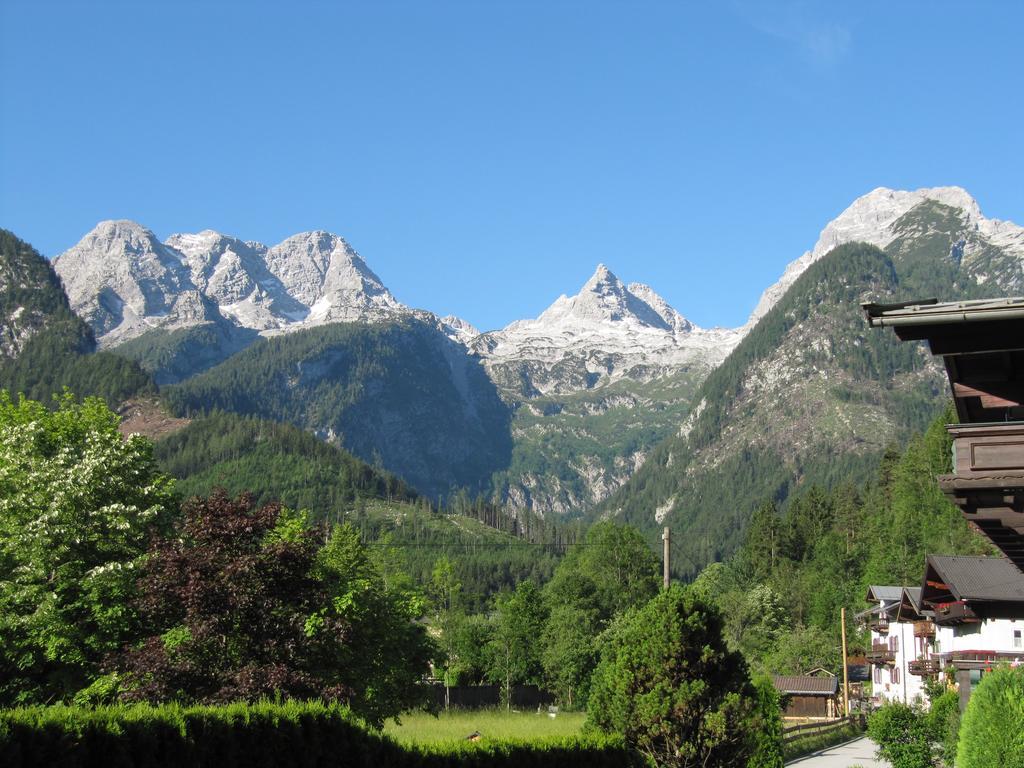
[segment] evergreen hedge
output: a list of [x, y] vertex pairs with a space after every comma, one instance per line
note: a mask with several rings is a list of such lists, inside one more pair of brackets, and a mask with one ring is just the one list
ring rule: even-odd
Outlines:
[[1024, 768], [1024, 669], [1003, 667], [986, 674], [972, 693], [961, 722], [956, 760], [956, 768], [987, 768], [994, 765], [1003, 768]]
[[645, 765], [644, 761], [618, 738], [600, 736], [531, 742], [495, 741], [403, 747], [387, 737], [368, 729], [344, 707], [316, 702], [262, 703], [253, 705], [235, 704], [220, 706], [135, 705], [91, 708], [62, 706], [22, 708], [0, 711], [0, 764], [6, 768], [75, 768], [100, 765], [109, 768], [197, 768], [210, 765], [219, 768], [318, 768], [325, 765], [340, 768], [368, 768], [387, 765], [396, 768], [427, 768], [499, 766], [533, 768], [584, 765], [595, 768]]

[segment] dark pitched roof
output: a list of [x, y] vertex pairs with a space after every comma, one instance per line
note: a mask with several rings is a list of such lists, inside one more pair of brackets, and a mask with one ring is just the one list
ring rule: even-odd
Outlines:
[[902, 597], [904, 587], [898, 586], [886, 586], [872, 585], [868, 587], [867, 600], [899, 601]]
[[960, 600], [1016, 602], [1024, 602], [1024, 575], [1008, 559], [996, 557], [946, 556], [928, 555], [928, 562]]
[[920, 617], [925, 607], [922, 603], [923, 588], [919, 587], [908, 587], [904, 589], [904, 597], [901, 603], [900, 614], [901, 618], [908, 619], [904, 618], [906, 613], [904, 606], [907, 606]]
[[793, 695], [831, 695], [836, 693], [838, 689], [838, 679], [834, 676], [811, 676], [807, 675], [787, 676], [776, 675], [772, 677], [774, 686], [781, 693]]

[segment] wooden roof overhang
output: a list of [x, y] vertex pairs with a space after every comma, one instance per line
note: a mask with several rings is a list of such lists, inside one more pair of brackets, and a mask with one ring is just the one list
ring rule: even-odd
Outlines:
[[871, 327], [891, 327], [901, 340], [926, 340], [932, 353], [943, 357], [961, 424], [1015, 420], [1024, 420], [1024, 297], [1007, 299], [940, 303], [933, 299], [899, 304], [866, 303], [862, 305]]
[[945, 583], [943, 576], [938, 571], [932, 561], [928, 557], [922, 589], [921, 598], [922, 604], [927, 605], [933, 613], [935, 623], [941, 625], [948, 625], [964, 623], [976, 623], [980, 620], [966, 600], [962, 599], [953, 585]]
[[933, 299], [897, 304], [862, 304], [870, 327], [891, 327], [901, 340], [926, 340], [933, 354], [942, 356], [961, 425], [951, 425], [956, 455], [954, 474], [939, 477], [940, 487], [1003, 553], [1024, 572], [1024, 298], [940, 303]]
[[905, 588], [896, 612], [895, 620], [899, 622], [915, 622], [924, 621], [927, 617], [923, 611], [923, 605], [914, 599], [915, 595]]
[[1009, 618], [1014, 619], [1024, 618], [1024, 576], [1001, 558], [929, 555], [926, 559], [926, 568], [921, 590], [921, 605], [933, 612], [933, 621], [939, 625], [948, 625], [978, 623], [985, 619]]

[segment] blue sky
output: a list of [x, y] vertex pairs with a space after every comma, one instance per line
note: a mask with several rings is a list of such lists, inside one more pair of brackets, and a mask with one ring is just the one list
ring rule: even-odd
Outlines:
[[574, 293], [601, 261], [625, 279], [649, 283], [682, 313], [701, 325], [739, 325], [786, 264], [813, 244], [821, 227], [858, 196], [878, 186], [906, 188], [958, 183], [974, 194], [986, 215], [1024, 223], [1022, 3], [905, 2], [482, 2], [246, 3], [0, 1], [0, 223], [52, 257], [105, 218], [132, 218], [161, 235], [208, 228], [272, 244], [302, 229], [326, 229], [345, 235], [403, 303], [465, 318], [485, 330], [541, 312], [560, 292]]

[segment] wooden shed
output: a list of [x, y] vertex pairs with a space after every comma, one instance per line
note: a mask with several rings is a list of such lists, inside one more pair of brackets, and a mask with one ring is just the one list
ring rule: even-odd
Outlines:
[[838, 678], [830, 674], [816, 675], [773, 676], [773, 683], [782, 697], [783, 717], [788, 718], [815, 719], [833, 719], [838, 717], [841, 708], [838, 701]]

